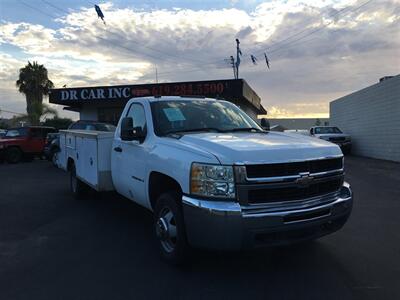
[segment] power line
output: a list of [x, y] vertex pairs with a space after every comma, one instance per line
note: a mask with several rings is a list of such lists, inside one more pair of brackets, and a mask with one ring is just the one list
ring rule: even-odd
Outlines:
[[54, 17], [54, 16], [47, 13], [33, 6], [22, 1], [20, 1], [20, 3], [30, 8], [40, 12], [41, 13], [51, 18], [57, 18], [59, 17]]
[[[272, 48], [277, 45], [287, 41], [289, 41], [289, 42], [284, 45], [289, 45], [293, 42], [296, 42], [300, 40], [325, 28], [334, 22], [334, 20], [324, 25], [323, 26], [313, 30], [309, 33], [293, 41], [290, 41], [289, 40], [301, 34], [310, 30], [310, 28], [306, 28], [302, 30], [279, 41], [275, 42], [271, 44], [267, 47], [262, 47], [265, 48]], [[335, 13], [329, 16], [329, 17], [333, 18], [342, 13], [346, 10], [349, 10], [343, 15], [347, 15], [348, 13], [356, 11], [364, 6], [368, 4], [374, 0], [369, 0], [354, 8], [347, 7], [343, 8]], [[275, 52], [279, 49], [283, 48], [282, 46], [278, 48], [271, 51], [262, 50], [258, 51], [253, 51], [255, 52], [251, 54], [260, 55], [264, 53], [264, 52], [271, 53]], [[220, 60], [211, 63], [207, 63], [206, 65], [218, 63]], [[244, 56], [248, 56], [250, 55], [244, 54]]]
[[[277, 51], [277, 50], [281, 49], [286, 46], [291, 44], [292, 43], [303, 39], [311, 35], [320, 31], [335, 22], [335, 20], [333, 20], [313, 30], [307, 34], [289, 42], [284, 44], [284, 45], [277, 48], [271, 51], [268, 51], [268, 53], [272, 53]], [[290, 39], [303, 33], [309, 30], [309, 28], [307, 28], [295, 34], [275, 43], [271, 44], [270, 47], [274, 47], [273, 46], [289, 40]], [[350, 9], [343, 15], [346, 15], [351, 12], [354, 12], [369, 4], [369, 3], [373, 1], [374, 0], [368, 0], [362, 4], [352, 9]], [[347, 7], [340, 10], [331, 16], [333, 18], [342, 13], [342, 12], [348, 8], [349, 7]], [[261, 55], [264, 50], [263, 50], [260, 52], [257, 53]]]
[[[148, 49], [155, 52], [175, 58], [178, 58], [179, 60], [186, 59], [181, 56], [177, 55], [176, 55], [162, 51], [152, 47], [141, 44], [138, 40], [129, 39], [129, 41], [134, 43], [140, 46], [140, 47]], [[42, 2], [46, 3], [54, 8], [66, 13], [68, 14], [71, 13], [64, 9], [45, 0], [42, 0]], [[115, 32], [111, 31], [107, 29], [104, 29], [105, 32], [112, 34], [119, 37], [123, 39], [127, 37], [125, 37]], [[197, 59], [189, 58], [185, 60], [187, 60], [196, 61], [202, 64], [207, 63], [205, 62]]]
[[[325, 24], [321, 27], [316, 28], [307, 34], [302, 36], [296, 39], [289, 41], [291, 38], [295, 37], [309, 30], [309, 28], [300, 31], [280, 41], [271, 44], [270, 47], [280, 44], [288, 40], [289, 42], [277, 48], [267, 52], [268, 54], [277, 52], [282, 51], [293, 46], [295, 46], [291, 44], [295, 43], [295, 45], [305, 42], [310, 40], [298, 42], [309, 36], [318, 32], [325, 28], [334, 22], [334, 20]], [[349, 10], [343, 15], [347, 15], [348, 13], [356, 11], [373, 1], [369, 0], [356, 7], [349, 9], [347, 7], [340, 10], [330, 17], [334, 17], [342, 13], [347, 9]], [[203, 68], [196, 68], [192, 69], [185, 69], [178, 71], [181, 73], [192, 73], [202, 71], [207, 71]], [[223, 60], [221, 58], [217, 61], [207, 63], [203, 63], [202, 66], [208, 66], [217, 64]], [[130, 48], [117, 44], [112, 45], [128, 50], [129, 52], [133, 52]], [[176, 73], [176, 71], [169, 71], [167, 72], [159, 72], [158, 75], [163, 75], [167, 74]], [[47, 15], [53, 18], [54, 17], [29, 5], [25, 4], [29, 7]], [[156, 59], [160, 59], [159, 57], [148, 54], [141, 53], [144, 55]], [[108, 41], [107, 39], [99, 37], [95, 37], [104, 41]], [[60, 8], [57, 8], [67, 13], [71, 13], [67, 11]], [[104, 30], [112, 34], [118, 35], [117, 33], [111, 32]], [[46, 0], [41, 0], [43, 1], [49, 4]], [[259, 54], [263, 52], [254, 52]], [[152, 47], [150, 50], [154, 50]], [[290, 44], [292, 46], [288, 47]], [[170, 55], [165, 53], [163, 54]], [[50, 5], [54, 7], [54, 5]]]
[[5, 113], [15, 114], [20, 115], [26, 115], [24, 113], [14, 112], [15, 111], [4, 110], [0, 108], [0, 114], [4, 112]]
[[[127, 50], [127, 51], [132, 53], [137, 54], [132, 51], [132, 49], [121, 45], [120, 44], [110, 43], [110, 41], [104, 38], [97, 36], [94, 37], [97, 39], [99, 39], [104, 41], [108, 43], [112, 46], [121, 48]], [[35, 7], [29, 5], [24, 2], [20, 1], [20, 3], [28, 7], [41, 13], [51, 17], [52, 18], [57, 18], [40, 10]], [[145, 56], [150, 57], [157, 60], [162, 60], [161, 57], [156, 56], [146, 53], [140, 52], [142, 51], [136, 51], [139, 53]], [[175, 62], [177, 61], [172, 61]]]
[[[272, 50], [267, 52], [269, 54], [278, 52], [283, 51], [296, 45], [309, 41], [309, 40], [304, 41], [300, 41], [307, 37], [318, 32], [327, 27], [334, 22], [334, 20], [330, 22], [329, 22], [321, 27], [319, 27], [313, 30], [307, 34], [289, 42], [284, 45]], [[346, 15], [349, 13], [354, 12], [360, 9], [368, 4], [374, 0], [369, 0], [356, 7], [354, 7], [348, 10], [344, 15]], [[276, 45], [283, 42], [288, 40], [291, 38], [296, 36], [309, 30], [309, 28], [307, 28], [278, 42], [271, 44], [271, 46]], [[331, 16], [331, 17], [335, 17], [341, 13], [346, 9], [349, 7], [345, 7], [347, 8], [342, 9]], [[207, 65], [215, 64], [218, 62], [214, 62], [212, 63], [208, 63], [204, 65]], [[263, 53], [263, 51], [261, 52], [254, 52], [258, 55]], [[197, 69], [193, 69], [190, 71], [195, 72], [196, 70]], [[247, 57], [249, 55], [243, 54]], [[162, 74], [164, 74], [171, 73], [169, 72], [165, 73]], [[197, 70], [200, 71], [202, 70]]]
[[[278, 52], [283, 51], [296, 45], [309, 41], [310, 40], [302, 41], [302, 40], [307, 37], [318, 32], [327, 27], [334, 22], [334, 20], [324, 25], [321, 27], [319, 27], [313, 30], [307, 34], [289, 42], [284, 45], [272, 50], [267, 52], [269, 54]], [[352, 12], [356, 11], [360, 9], [368, 4], [374, 0], [369, 0], [356, 7], [349, 9], [349, 7], [344, 8], [335, 13], [330, 17], [334, 17], [344, 12], [344, 10], [348, 9], [348, 11], [343, 15], [346, 15]], [[299, 35], [309, 30], [309, 28], [307, 28], [280, 41], [275, 43], [271, 44], [271, 46], [276, 45], [285, 41], [288, 41], [289, 39]], [[218, 63], [217, 61], [215, 62], [204, 64], [206, 65], [210, 65]], [[254, 52], [258, 55], [264, 53], [262, 52]], [[190, 72], [196, 72], [196, 69], [191, 69]], [[173, 72], [165, 72], [162, 74], [168, 74]], [[198, 69], [197, 71], [203, 71], [199, 69]], [[248, 55], [243, 54], [247, 57]], [[181, 73], [184, 71], [180, 71]]]

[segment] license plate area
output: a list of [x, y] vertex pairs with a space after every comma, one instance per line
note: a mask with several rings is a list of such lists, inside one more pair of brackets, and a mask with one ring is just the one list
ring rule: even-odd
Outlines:
[[303, 213], [296, 213], [288, 215], [283, 218], [283, 223], [288, 224], [306, 221], [316, 220], [322, 218], [327, 217], [331, 215], [331, 210], [332, 209], [328, 208], [327, 209], [323, 209], [321, 210]]

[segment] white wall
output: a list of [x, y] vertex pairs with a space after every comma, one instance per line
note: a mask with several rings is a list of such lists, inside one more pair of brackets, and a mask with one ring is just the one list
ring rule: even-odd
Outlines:
[[381, 159], [391, 160], [400, 162], [400, 74], [394, 77], [333, 101], [330, 104], [330, 124], [335, 125], [342, 129], [345, 133], [351, 134], [353, 143], [353, 154]]

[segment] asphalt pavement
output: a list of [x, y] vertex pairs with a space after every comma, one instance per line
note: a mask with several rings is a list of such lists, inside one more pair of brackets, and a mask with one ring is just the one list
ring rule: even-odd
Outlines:
[[346, 179], [352, 185], [355, 196], [353, 213], [345, 227], [338, 232], [312, 243], [240, 253], [196, 252], [191, 263], [183, 268], [172, 267], [160, 261], [152, 229], [152, 213], [115, 194], [91, 194], [84, 200], [74, 200], [69, 192], [67, 174], [45, 161], [37, 161], [15, 165], [0, 164], [0, 299], [217, 299], [400, 299], [400, 164], [350, 156], [345, 162], [347, 170]]

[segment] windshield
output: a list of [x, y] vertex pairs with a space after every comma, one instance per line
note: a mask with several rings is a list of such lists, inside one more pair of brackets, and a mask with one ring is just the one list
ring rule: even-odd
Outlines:
[[318, 134], [328, 134], [343, 133], [336, 127], [316, 127], [315, 129], [315, 133]]
[[6, 132], [5, 137], [20, 137], [27, 136], [28, 132], [27, 128], [19, 128], [15, 129], [10, 129]]
[[221, 132], [255, 130], [262, 131], [258, 124], [246, 114], [231, 103], [223, 101], [195, 100], [184, 100], [180, 101], [161, 101], [151, 103], [151, 107], [153, 116], [155, 133], [159, 136], [174, 133], [196, 131], [217, 131]]

